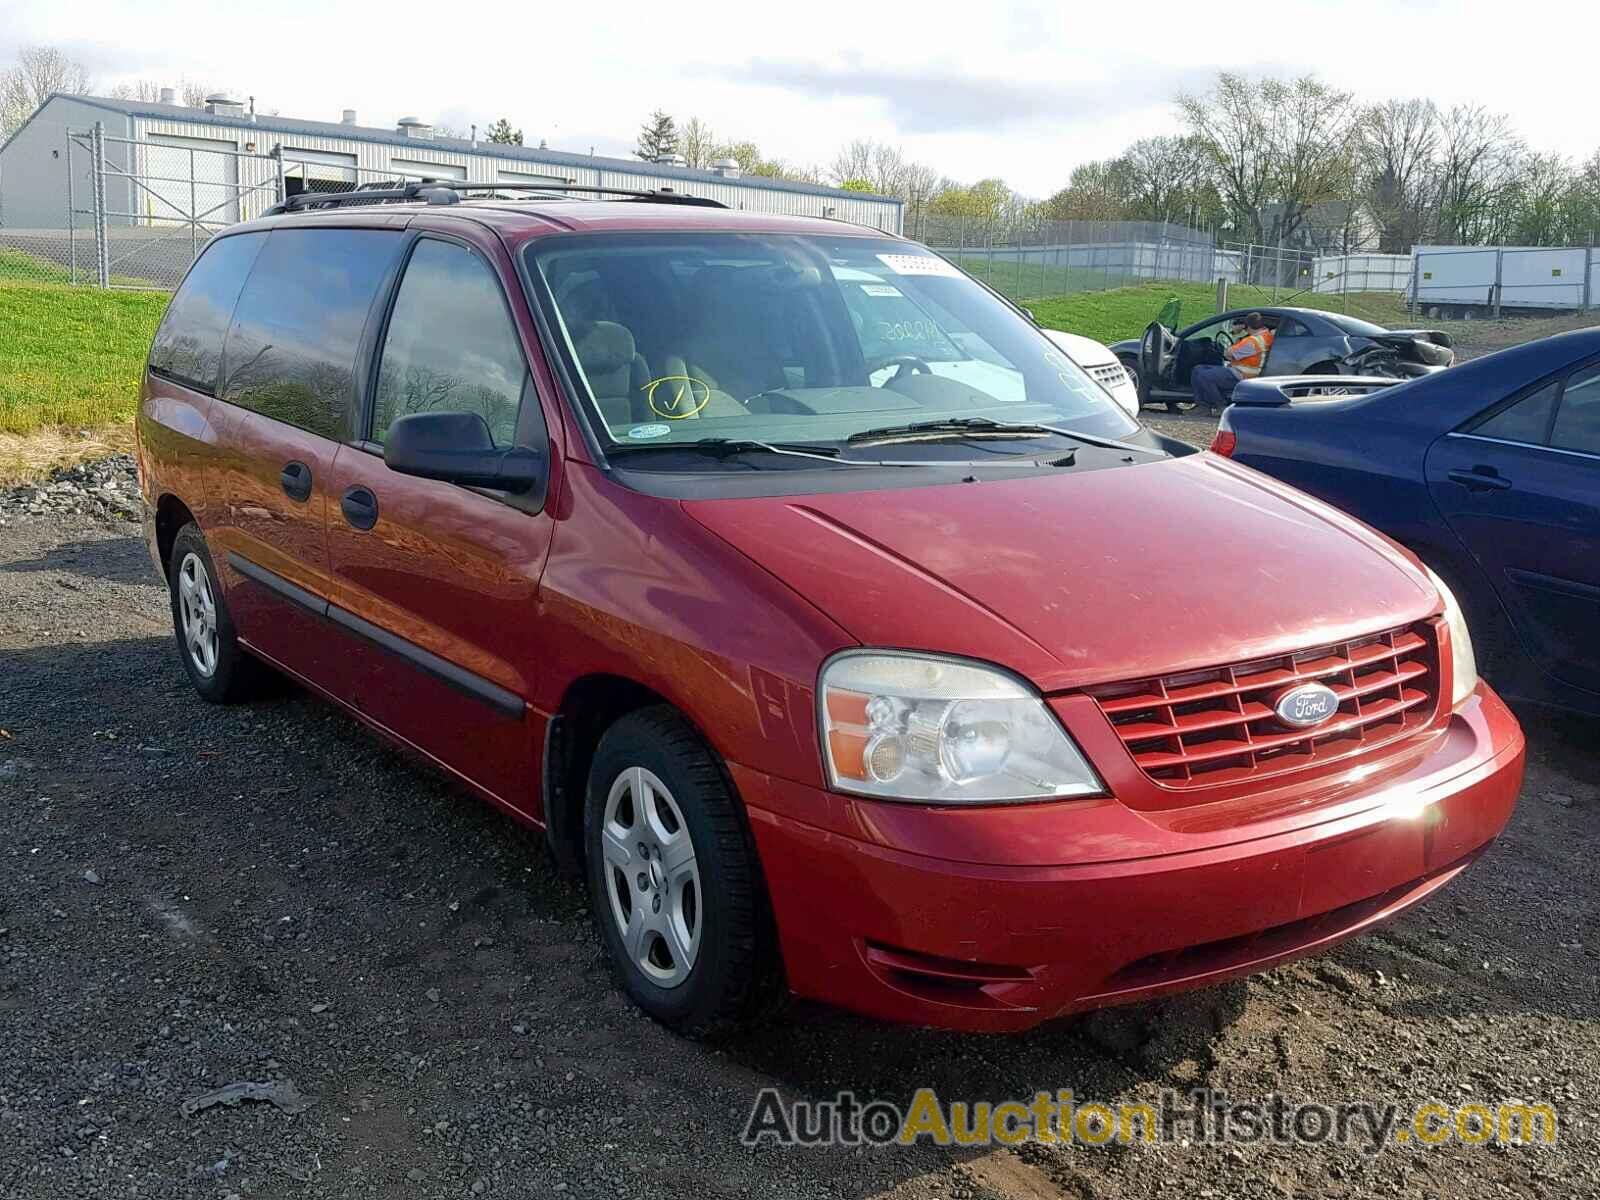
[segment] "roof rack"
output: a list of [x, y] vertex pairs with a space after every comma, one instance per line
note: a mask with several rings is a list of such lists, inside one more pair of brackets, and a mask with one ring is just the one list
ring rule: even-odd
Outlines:
[[481, 183], [433, 179], [409, 181], [396, 187], [366, 184], [344, 192], [303, 192], [287, 197], [284, 202], [266, 210], [262, 216], [272, 216], [318, 208], [420, 200], [432, 205], [452, 205], [460, 202], [462, 193], [475, 192], [501, 193], [513, 191], [564, 197], [569, 193], [624, 197], [633, 201], [703, 207], [727, 208], [721, 201], [675, 192], [670, 189], [648, 190], [627, 189], [575, 184]]

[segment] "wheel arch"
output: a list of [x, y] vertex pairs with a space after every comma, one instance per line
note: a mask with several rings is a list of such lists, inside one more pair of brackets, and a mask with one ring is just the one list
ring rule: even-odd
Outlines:
[[171, 552], [178, 533], [186, 524], [195, 523], [195, 518], [186, 504], [173, 493], [163, 493], [159, 498], [155, 507], [155, 529], [157, 550], [164, 578], [171, 575]]
[[594, 672], [571, 681], [546, 729], [541, 767], [543, 808], [546, 841], [562, 873], [581, 874], [583, 863], [583, 807], [589, 771], [601, 737], [618, 719], [646, 707], [667, 706], [686, 722], [709, 750], [727, 780], [731, 792], [737, 795], [722, 757], [699, 723], [669, 696], [626, 676]]

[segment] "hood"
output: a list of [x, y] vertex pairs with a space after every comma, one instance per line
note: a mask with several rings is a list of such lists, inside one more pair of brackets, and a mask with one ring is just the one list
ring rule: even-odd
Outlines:
[[1091, 471], [1042, 473], [1025, 479], [782, 497], [685, 501], [686, 513], [794, 588], [863, 644], [940, 652], [1001, 663], [1048, 691], [1244, 661], [1342, 640], [1420, 620], [1438, 609], [1438, 594], [1397, 548], [1351, 517], [1247, 468], [1208, 453], [1154, 463]]
[[1452, 364], [1455, 357], [1450, 337], [1441, 331], [1419, 330], [1392, 330], [1379, 334], [1370, 335], [1370, 340], [1398, 352], [1403, 360], [1419, 363], [1430, 366], [1447, 366]]
[[1046, 336], [1080, 366], [1097, 366], [1115, 362], [1116, 357], [1112, 350], [1103, 344], [1087, 337], [1063, 331], [1045, 329]]

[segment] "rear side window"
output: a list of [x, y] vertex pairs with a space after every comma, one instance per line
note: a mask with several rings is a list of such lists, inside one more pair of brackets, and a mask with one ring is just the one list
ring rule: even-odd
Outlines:
[[268, 234], [249, 233], [220, 238], [204, 250], [171, 301], [153, 343], [149, 365], [153, 371], [199, 391], [212, 393], [216, 387], [225, 336], [239, 293]]
[[423, 412], [476, 412], [485, 418], [496, 446], [510, 446], [515, 438], [520, 403], [528, 373], [520, 343], [495, 274], [481, 258], [459, 244], [423, 238], [412, 253], [396, 297], [380, 362], [371, 439], [381, 443], [396, 417]]
[[355, 363], [360, 342], [375, 299], [403, 246], [404, 234], [392, 230], [306, 228], [272, 230], [260, 253], [236, 307], [225, 347], [224, 382], [219, 394], [229, 402], [328, 438], [344, 438], [355, 403]]
[[1550, 440], [1552, 446], [1593, 454], [1600, 454], [1600, 369], [1590, 368], [1569, 376], [1565, 383]]
[[1497, 413], [1470, 430], [1476, 435], [1508, 441], [1536, 445], [1544, 444], [1557, 397], [1559, 382], [1552, 382]]

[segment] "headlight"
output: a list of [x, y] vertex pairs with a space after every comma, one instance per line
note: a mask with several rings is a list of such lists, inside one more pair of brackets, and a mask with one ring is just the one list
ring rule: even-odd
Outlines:
[[931, 656], [889, 652], [850, 652], [831, 659], [822, 672], [818, 690], [824, 753], [831, 785], [841, 790], [885, 798], [944, 804], [1034, 800], [1088, 795], [1104, 791], [1101, 782], [1038, 694], [999, 669]]
[[1451, 701], [1453, 709], [1472, 695], [1479, 681], [1471, 638], [1462, 610], [1452, 591], [1432, 569], [1424, 567], [1445, 602], [1444, 615], [1449, 629], [1453, 662], [1453, 687]]

